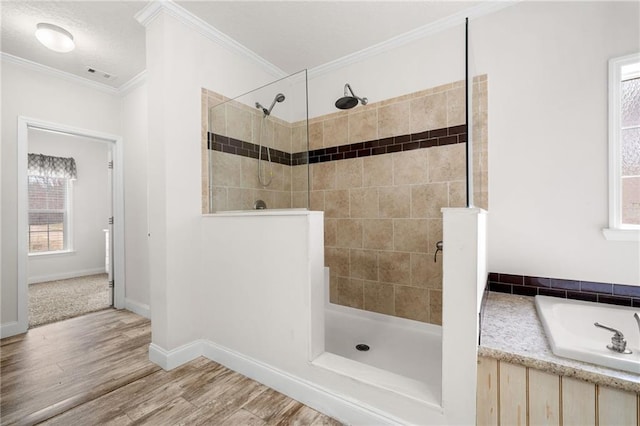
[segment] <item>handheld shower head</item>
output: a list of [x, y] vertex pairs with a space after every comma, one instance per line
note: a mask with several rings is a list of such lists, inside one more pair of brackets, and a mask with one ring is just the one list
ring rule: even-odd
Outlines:
[[285, 95], [281, 93], [278, 93], [275, 97], [272, 103], [268, 109], [263, 106], [258, 102], [255, 103], [256, 108], [262, 109], [264, 116], [267, 116], [271, 114], [271, 112], [277, 102], [278, 103], [283, 102], [285, 99]]
[[349, 83], [346, 83], [344, 87], [344, 96], [338, 99], [335, 103], [336, 108], [341, 109], [350, 109], [358, 105], [358, 101], [363, 105], [367, 105], [368, 101], [367, 97], [361, 98], [355, 95]]

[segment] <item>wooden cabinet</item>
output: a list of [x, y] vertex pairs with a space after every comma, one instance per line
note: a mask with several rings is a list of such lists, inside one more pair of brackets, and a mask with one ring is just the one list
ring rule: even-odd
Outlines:
[[478, 363], [477, 408], [477, 425], [484, 426], [512, 425], [533, 426], [541, 425], [612, 426], [640, 426], [639, 412], [640, 408], [639, 395], [566, 377], [559, 376], [538, 370], [479, 356]]

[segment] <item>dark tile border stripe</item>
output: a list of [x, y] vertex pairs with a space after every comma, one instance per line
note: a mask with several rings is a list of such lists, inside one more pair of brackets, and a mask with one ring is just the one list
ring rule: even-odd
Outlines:
[[[281, 164], [293, 166], [298, 165], [319, 163], [354, 158], [386, 154], [396, 152], [413, 150], [460, 143], [465, 143], [467, 139], [467, 125], [459, 125], [450, 127], [368, 141], [325, 148], [292, 154], [274, 149], [270, 149], [272, 160]], [[208, 133], [208, 149], [254, 158], [258, 158], [259, 149], [258, 145], [213, 133]], [[263, 147], [263, 158], [266, 158], [266, 148]]]
[[604, 303], [636, 307], [640, 308], [640, 286], [572, 280], [525, 276], [512, 274], [490, 273], [488, 277], [487, 287], [489, 291], [530, 296], [542, 295]]

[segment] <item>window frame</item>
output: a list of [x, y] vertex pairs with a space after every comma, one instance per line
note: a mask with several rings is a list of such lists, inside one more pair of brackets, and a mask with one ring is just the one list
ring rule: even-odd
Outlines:
[[622, 67], [640, 62], [640, 52], [620, 57], [609, 59], [609, 84], [608, 88], [609, 96], [609, 136], [608, 140], [609, 150], [609, 227], [602, 230], [606, 240], [623, 241], [640, 241], [640, 225], [622, 224], [622, 187], [621, 182], [622, 178], [621, 153], [621, 95]]
[[[27, 219], [28, 230], [27, 231], [27, 249], [29, 257], [36, 256], [41, 256], [56, 255], [74, 252], [73, 243], [73, 208], [73, 179], [64, 178], [65, 182], [65, 205], [63, 215], [64, 219], [63, 228], [63, 249], [59, 250], [55, 250], [31, 252], [30, 247], [29, 238], [31, 233], [29, 219]], [[52, 211], [59, 212], [59, 209], [31, 209], [27, 208], [27, 215], [32, 212], [45, 212]], [[27, 190], [29, 184], [27, 182]]]

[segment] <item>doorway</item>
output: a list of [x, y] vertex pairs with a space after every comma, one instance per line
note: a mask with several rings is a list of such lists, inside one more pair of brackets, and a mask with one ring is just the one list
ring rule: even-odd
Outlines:
[[[71, 317], [112, 306], [118, 308], [124, 308], [124, 230], [122, 154], [122, 137], [19, 116], [18, 126], [18, 208], [18, 325], [23, 332], [30, 327]], [[30, 160], [37, 164], [40, 154], [57, 164], [73, 160], [74, 174], [58, 173], [66, 179], [54, 179], [38, 177], [37, 167]], [[53, 186], [53, 198], [64, 192], [64, 202], [53, 203], [54, 211], [42, 211], [37, 208], [48, 205], [35, 203], [30, 194], [43, 195], [31, 189], [39, 187]], [[40, 303], [40, 318], [30, 321], [30, 300], [35, 304]], [[46, 220], [47, 215], [56, 219]], [[54, 307], [57, 302], [60, 312]]]

